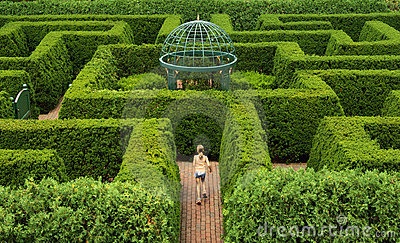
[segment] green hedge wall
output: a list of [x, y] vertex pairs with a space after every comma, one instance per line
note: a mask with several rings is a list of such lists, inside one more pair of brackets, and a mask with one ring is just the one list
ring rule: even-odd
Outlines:
[[177, 241], [180, 233], [180, 178], [179, 169], [176, 163], [176, 149], [170, 120], [166, 119], [149, 119], [135, 126], [130, 136], [129, 144], [123, 157], [121, 168], [115, 180], [119, 182], [133, 182], [138, 184], [147, 190], [158, 195], [165, 197], [162, 203], [164, 208], [162, 213], [165, 218], [163, 223], [168, 231], [164, 232], [163, 238], [173, 241]]
[[0, 2], [0, 13], [4, 15], [61, 14], [108, 14], [112, 15], [119, 14], [135, 15], [162, 14], [175, 14], [182, 15], [185, 22], [190, 20], [194, 20], [199, 14], [201, 19], [207, 20], [211, 18], [211, 14], [222, 13], [230, 15], [234, 24], [235, 29], [240, 30], [247, 30], [254, 29], [257, 24], [257, 19], [261, 14], [270, 13], [313, 13], [317, 14], [348, 13], [362, 13], [385, 12], [389, 11], [387, 3], [382, 0], [355, 0], [350, 2], [343, 0], [329, 1], [323, 0], [311, 1], [294, 1], [281, 0], [272, 2], [266, 0], [256, 1], [234, 0], [195, 0], [167, 1], [163, 0], [143, 1], [109, 1], [107, 2], [99, 0], [93, 1], [67, 1], [45, 0], [44, 1], [24, 2], [26, 1], [16, 3], [10, 2]]
[[396, 90], [392, 90], [387, 97], [384, 103], [382, 111], [382, 116], [400, 116], [400, 91]]
[[326, 71], [309, 71], [310, 74], [315, 74], [328, 84], [336, 93], [345, 112], [346, 116], [377, 116], [382, 114], [382, 110], [386, 99], [392, 90], [400, 90], [400, 73], [397, 69], [393, 71], [385, 70], [328, 70]]
[[342, 31], [337, 31], [333, 32], [326, 51], [326, 55], [400, 55], [400, 43], [398, 40], [400, 37], [400, 32], [394, 28], [385, 23], [378, 21], [367, 21], [361, 31], [359, 41], [361, 42], [353, 42], [351, 38], [346, 34]]
[[46, 36], [29, 57], [0, 57], [0, 69], [7, 70], [24, 70], [29, 74], [32, 84], [31, 88], [35, 91], [36, 101], [36, 105], [44, 112], [48, 111], [54, 107], [58, 102], [63, 92], [71, 81], [72, 67], [69, 58], [68, 52], [63, 41], [58, 33], [51, 33]]
[[29, 52], [27, 38], [22, 28], [21, 27], [17, 27], [17, 29], [15, 25], [5, 25], [7, 26], [3, 26], [0, 30], [0, 56], [3, 57], [7, 57], [28, 56]]
[[[23, 84], [27, 84], [30, 92], [31, 112], [31, 118], [37, 118], [39, 114], [39, 107], [36, 106], [36, 98], [35, 91], [33, 88], [33, 83], [32, 83], [29, 75], [26, 71], [20, 70], [0, 70], [0, 90], [6, 91], [8, 96], [7, 99], [7, 103], [10, 103], [4, 107], [10, 107], [11, 111], [13, 110], [11, 102], [9, 98], [11, 97], [15, 98], [19, 92], [23, 87]], [[9, 114], [9, 110], [3, 115], [5, 116], [0, 116], [2, 118], [10, 118]], [[8, 110], [10, 108], [3, 108]], [[10, 116], [13, 118], [13, 115]]]
[[268, 140], [268, 146], [271, 158], [273, 162], [299, 162], [307, 160], [312, 144], [312, 139], [317, 129], [320, 120], [325, 116], [331, 116], [344, 115], [343, 110], [339, 102], [337, 95], [325, 84], [324, 89], [319, 89], [321, 86], [316, 85], [316, 89], [295, 88], [289, 89], [261, 90], [255, 91], [234, 91], [238, 96], [247, 98], [252, 100], [256, 107], [264, 129], [266, 132]]
[[237, 180], [247, 171], [262, 167], [270, 169], [272, 168], [271, 160], [268, 149], [266, 134], [261, 125], [261, 122], [258, 117], [257, 111], [252, 103], [247, 100], [240, 100], [242, 101], [231, 105], [228, 112], [222, 137], [221, 146], [221, 151], [219, 163], [221, 182], [221, 190], [225, 198], [229, 196], [234, 189]]
[[399, 158], [400, 152], [397, 148], [399, 147], [399, 138], [400, 120], [395, 117], [391, 118], [375, 117], [326, 117], [321, 122], [313, 141], [313, 146], [310, 153], [310, 158], [307, 164], [308, 167], [319, 170], [325, 167], [331, 170], [360, 169], [360, 170], [399, 171], [400, 167]]
[[63, 160], [58, 155], [56, 151], [47, 149], [41, 150], [8, 150], [0, 149], [0, 185], [5, 186], [10, 186], [13, 188], [24, 185], [25, 179], [32, 179], [36, 181], [40, 181], [44, 178], [52, 178], [60, 182], [67, 181], [66, 170]]
[[5, 91], [0, 91], [0, 117], [1, 119], [10, 118], [14, 118], [14, 114], [11, 100], [10, 99], [10, 95]]
[[22, 21], [36, 22], [61, 21], [77, 21], [75, 22], [84, 21], [112, 21], [116, 22], [121, 21], [126, 22], [134, 32], [134, 38], [133, 43], [139, 45], [143, 43], [148, 43], [155, 44], [158, 32], [165, 28], [165, 24], [169, 21], [174, 19], [179, 18], [179, 16], [147, 14], [143, 15], [122, 15], [118, 14], [112, 15], [91, 14], [87, 13], [83, 14], [62, 14], [62, 15], [55, 13], [55, 15], [27, 15], [23, 16], [11, 15], [0, 15], [0, 27], [9, 22]]
[[81, 178], [61, 184], [49, 178], [38, 183], [29, 181], [19, 190], [12, 190], [7, 187], [0, 187], [0, 241], [5, 242], [144, 242], [177, 242], [179, 236], [173, 233], [180, 229], [176, 221], [176, 216], [170, 213], [177, 203], [164, 194], [151, 192], [136, 184], [116, 182], [112, 183], [103, 183], [90, 178]]
[[339, 69], [362, 70], [375, 70], [382, 69], [395, 70], [400, 69], [400, 56], [388, 55], [376, 55], [354, 56], [313, 56], [305, 55], [298, 45], [297, 43], [289, 43], [283, 44], [284, 43], [278, 45], [274, 61], [274, 73], [276, 76], [276, 87], [288, 88], [293, 78], [295, 71], [300, 70], [316, 70]]
[[358, 41], [361, 33], [362, 29], [367, 21], [381, 21], [393, 27], [398, 30], [400, 25], [399, 20], [400, 17], [398, 13], [376, 13], [358, 13], [354, 12], [349, 14], [283, 14], [264, 16], [260, 16], [260, 19], [270, 19], [270, 21], [276, 22], [278, 20], [284, 23], [296, 22], [311, 21], [323, 21], [330, 22], [335, 30], [342, 30], [353, 39], [351, 40]]
[[319, 172], [309, 169], [296, 172], [291, 169], [276, 169], [272, 170], [260, 169], [246, 174], [243, 179], [237, 182], [232, 196], [224, 199], [223, 215], [224, 219], [224, 242], [364, 242], [395, 242], [400, 224], [399, 215], [400, 209], [399, 199], [400, 183], [400, 175], [381, 173], [375, 171], [363, 173], [351, 170], [336, 172], [324, 170]]
[[64, 161], [66, 167], [67, 175], [72, 179], [82, 176], [90, 176], [95, 177], [102, 176], [104, 180], [115, 177], [119, 170], [124, 150], [126, 146], [125, 136], [129, 136], [129, 131], [139, 122], [136, 120], [116, 120], [112, 119], [104, 120], [48, 120], [44, 121], [32, 120], [0, 120], [0, 149], [54, 149]]

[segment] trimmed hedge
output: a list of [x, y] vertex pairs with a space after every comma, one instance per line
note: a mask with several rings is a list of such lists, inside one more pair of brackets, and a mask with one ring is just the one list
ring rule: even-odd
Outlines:
[[133, 43], [139, 45], [145, 43], [149, 43], [153, 44], [156, 42], [157, 34], [162, 28], [164, 29], [163, 25], [169, 21], [175, 18], [179, 18], [178, 16], [164, 15], [154, 15], [156, 14], [148, 15], [122, 15], [118, 14], [112, 15], [87, 14], [89, 13], [81, 14], [77, 14], [61, 15], [56, 13], [55, 15], [28, 15], [24, 16], [8, 15], [0, 15], [0, 27], [9, 22], [22, 21], [36, 22], [61, 21], [77, 21], [75, 22], [84, 21], [105, 21], [103, 22], [112, 21], [117, 22], [121, 21], [126, 22], [135, 33]]
[[235, 72], [231, 74], [231, 79], [230, 90], [237, 90], [258, 89], [272, 89], [274, 82], [275, 78], [276, 77], [272, 76], [265, 75], [261, 73], [249, 71], [245, 72], [235, 71]]
[[61, 184], [51, 179], [44, 180], [39, 183], [29, 181], [19, 190], [12, 190], [7, 187], [0, 187], [0, 241], [5, 242], [131, 242], [177, 242], [180, 236], [173, 232], [179, 231], [179, 223], [176, 219], [176, 215], [170, 213], [176, 208], [176, 202], [162, 192], [158, 194], [151, 192], [136, 184], [116, 182], [107, 184], [90, 178], [81, 178]]
[[10, 95], [6, 92], [4, 91], [0, 91], [0, 117], [1, 119], [10, 118], [14, 118], [14, 115], [12, 103], [10, 99]]
[[35, 92], [36, 100], [36, 104], [41, 110], [41, 112], [46, 112], [53, 108], [58, 102], [60, 97], [67, 87], [71, 80], [72, 68], [69, 58], [68, 52], [63, 41], [58, 33], [51, 33], [46, 36], [29, 57], [0, 57], [0, 69], [7, 70], [24, 70], [29, 74], [33, 87], [31, 87]]
[[[47, 112], [55, 106], [71, 82], [74, 73], [78, 73], [80, 69], [92, 56], [98, 45], [102, 44], [119, 43], [132, 43], [133, 38], [132, 32], [127, 24], [122, 22], [104, 22], [54, 21], [52, 22], [18, 22], [6, 24], [17, 29], [22, 28], [28, 42], [28, 49], [34, 50], [29, 57], [0, 57], [0, 67], [3, 69], [22, 69], [26, 71], [30, 74], [37, 99], [37, 105], [41, 108], [41, 112]], [[49, 32], [57, 30], [62, 32]]]
[[[39, 107], [36, 106], [36, 98], [35, 91], [29, 75], [26, 71], [20, 70], [0, 70], [0, 90], [7, 92], [7, 100], [10, 104], [6, 105], [6, 107], [10, 107], [12, 114], [11, 116], [7, 115], [3, 116], [0, 116], [2, 118], [13, 118], [13, 112], [12, 104], [9, 97], [17, 98], [16, 97], [19, 92], [23, 87], [23, 84], [27, 84], [29, 88], [30, 96], [31, 114], [31, 118], [37, 118], [39, 114]], [[5, 113], [9, 114], [9, 110]], [[4, 109], [10, 109], [6, 108]]]
[[362, 29], [367, 21], [381, 21], [395, 28], [395, 29], [399, 29], [400, 24], [399, 21], [400, 15], [397, 13], [390, 12], [392, 13], [356, 13], [354, 12], [349, 14], [282, 14], [274, 15], [260, 16], [260, 19], [271, 19], [269, 20], [276, 23], [278, 20], [284, 23], [296, 22], [313, 21], [323, 21], [330, 22], [334, 30], [341, 30], [345, 32], [353, 41], [358, 41], [361, 33]]
[[163, 238], [173, 241], [177, 241], [180, 233], [180, 178], [179, 169], [176, 163], [176, 149], [173, 136], [171, 122], [167, 119], [150, 119], [144, 121], [136, 126], [131, 133], [128, 146], [124, 155], [120, 171], [115, 179], [116, 182], [128, 182], [138, 184], [146, 190], [162, 197], [166, 197], [167, 201], [160, 201], [164, 205], [163, 216], [165, 218], [163, 223], [168, 225], [167, 229], [164, 233]]
[[[307, 160], [312, 146], [312, 139], [317, 129], [320, 120], [325, 116], [331, 116], [344, 115], [343, 110], [339, 102], [337, 95], [325, 84], [325, 89], [319, 89], [323, 83], [319, 86], [317, 86], [313, 89], [304, 89], [301, 87], [294, 89], [284, 89], [249, 91], [235, 91], [235, 94], [240, 97], [245, 97], [252, 100], [256, 107], [264, 129], [268, 138], [268, 146], [271, 158], [273, 162], [303, 162]], [[306, 78], [303, 82], [308, 82]], [[312, 86], [312, 83], [307, 85]]]
[[167, 80], [163, 77], [154, 73], [147, 73], [143, 74], [140, 74], [132, 75], [126, 78], [121, 78], [118, 82], [118, 86], [119, 90], [126, 91], [132, 90], [147, 89], [166, 89], [167, 87]]
[[363, 172], [348, 170], [337, 172], [333, 172], [325, 170], [319, 172], [309, 169], [296, 172], [291, 169], [276, 169], [272, 170], [260, 169], [247, 173], [235, 186], [235, 190], [231, 196], [224, 199], [223, 215], [224, 219], [224, 242], [333, 242], [395, 242], [400, 224], [400, 175], [375, 172]]
[[288, 88], [293, 78], [295, 71], [300, 70], [316, 70], [339, 69], [362, 70], [375, 70], [382, 69], [395, 70], [400, 69], [400, 56], [385, 55], [359, 56], [313, 56], [305, 55], [297, 43], [289, 43], [283, 44], [283, 43], [277, 46], [274, 62], [274, 73], [276, 76], [276, 86], [282, 88]]
[[112, 119], [104, 120], [96, 120], [48, 120], [44, 121], [32, 120], [0, 120], [0, 149], [54, 149], [64, 161], [66, 168], [66, 173], [69, 178], [73, 179], [82, 176], [101, 177], [105, 180], [115, 177], [119, 170], [124, 150], [127, 144], [125, 136], [129, 136], [130, 130], [140, 121], [136, 120], [116, 120]]
[[18, 28], [14, 25], [5, 25], [0, 30], [0, 57], [14, 57], [29, 56], [29, 50], [28, 45], [27, 38], [23, 30], [20, 26]]
[[221, 153], [219, 163], [221, 182], [221, 190], [225, 198], [231, 194], [235, 187], [236, 181], [247, 171], [262, 167], [270, 169], [272, 168], [271, 159], [268, 151], [266, 134], [262, 127], [255, 108], [251, 102], [246, 100], [240, 100], [242, 101], [231, 105], [228, 112], [222, 137], [221, 146]]
[[385, 116], [400, 116], [400, 91], [398, 90], [392, 90], [389, 94], [384, 103], [382, 111], [382, 115]]
[[342, 31], [333, 32], [326, 51], [326, 55], [399, 55], [400, 53], [400, 32], [394, 28], [382, 22], [378, 21], [369, 21], [365, 23], [360, 34], [359, 42], [353, 42], [351, 38], [346, 34]]
[[345, 0], [328, 1], [324, 0], [308, 1], [294, 1], [281, 0], [272, 2], [265, 0], [256, 1], [234, 0], [192, 0], [170, 1], [161, 0], [145, 1], [144, 0], [136, 1], [131, 0], [125, 1], [104, 1], [100, 0], [90, 1], [71, 1], [43, 0], [45, 1], [21, 2], [16, 3], [8, 2], [0, 2], [0, 14], [5, 15], [62, 14], [108, 14], [112, 15], [117, 14], [137, 15], [158, 14], [178, 14], [183, 16], [184, 22], [196, 19], [197, 15], [206, 20], [210, 19], [211, 14], [220, 13], [230, 14], [236, 30], [249, 30], [254, 29], [257, 23], [257, 19], [261, 14], [272, 13], [293, 13], [297, 14], [302, 13], [328, 14], [337, 13], [364, 13], [385, 12], [389, 11], [388, 4], [382, 0], [355, 0], [350, 2]]
[[326, 117], [321, 122], [313, 141], [313, 146], [310, 153], [310, 158], [307, 164], [308, 167], [319, 170], [325, 167], [331, 170], [359, 169], [363, 171], [369, 170], [390, 171], [400, 171], [400, 152], [398, 149], [400, 146], [399, 139], [400, 141], [400, 118], [364, 117]]
[[5, 186], [10, 186], [13, 188], [24, 185], [25, 179], [32, 179], [35, 181], [39, 181], [45, 178], [52, 178], [57, 181], [62, 182], [67, 181], [66, 170], [63, 160], [60, 158], [55, 150], [6, 150], [0, 149], [0, 185]]
[[[224, 29], [230, 37], [234, 43], [248, 43], [271, 42], [279, 42], [283, 41], [288, 42], [288, 41], [297, 42], [305, 53], [308, 54], [323, 55], [329, 40], [332, 31], [322, 29], [318, 31], [313, 30], [313, 28], [307, 29], [307, 27], [304, 29], [299, 28], [299, 30], [292, 29], [286, 30], [258, 31], [234, 31], [231, 25], [230, 17], [227, 15], [221, 14], [219, 15], [212, 15], [211, 21]], [[249, 59], [248, 57], [242, 57], [238, 56], [238, 61]], [[298, 22], [290, 24], [294, 26], [298, 23], [300, 27], [302, 24]], [[241, 55], [241, 51], [236, 51], [237, 55]], [[255, 54], [252, 52], [253, 56], [249, 58], [254, 59]], [[319, 25], [322, 23], [314, 22]], [[332, 29], [331, 25], [328, 29]], [[259, 51], [256, 55], [260, 55]]]
[[345, 112], [346, 116], [376, 116], [381, 115], [385, 100], [392, 90], [400, 90], [400, 73], [397, 69], [393, 71], [385, 70], [327, 70], [325, 71], [308, 71], [309, 75], [313, 75], [314, 74], [319, 77], [331, 87], [336, 93]]

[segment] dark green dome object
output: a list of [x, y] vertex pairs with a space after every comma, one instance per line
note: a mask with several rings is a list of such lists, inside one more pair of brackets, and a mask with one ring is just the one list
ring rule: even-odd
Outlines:
[[167, 69], [168, 77], [168, 85], [169, 89], [176, 89], [177, 74], [180, 72], [193, 72], [214, 73], [218, 72], [222, 74], [221, 83], [221, 88], [227, 90], [230, 82], [229, 73], [237, 60], [233, 43], [228, 34], [221, 28], [215, 24], [206, 21], [196, 20], [181, 25], [176, 28], [169, 34], [164, 42], [161, 53], [160, 64]]

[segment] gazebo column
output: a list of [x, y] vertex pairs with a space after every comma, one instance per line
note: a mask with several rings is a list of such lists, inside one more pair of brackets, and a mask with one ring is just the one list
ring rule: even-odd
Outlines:
[[221, 79], [221, 90], [229, 90], [230, 86], [230, 78], [229, 69], [224, 69], [222, 70]]
[[177, 88], [176, 78], [174, 70], [170, 69], [167, 69], [168, 83], [168, 89], [171, 90], [176, 90]]

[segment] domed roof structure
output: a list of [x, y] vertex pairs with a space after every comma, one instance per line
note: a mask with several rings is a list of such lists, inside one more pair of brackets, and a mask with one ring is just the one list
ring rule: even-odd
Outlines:
[[169, 88], [174, 89], [172, 83], [177, 81], [177, 75], [180, 71], [185, 72], [200, 72], [207, 73], [217, 72], [222, 73], [224, 77], [220, 82], [229, 83], [229, 71], [236, 62], [235, 50], [232, 41], [226, 32], [221, 28], [215, 24], [205, 21], [197, 20], [182, 24], [176, 28], [169, 34], [164, 42], [161, 53], [160, 64], [167, 69], [168, 75]]

